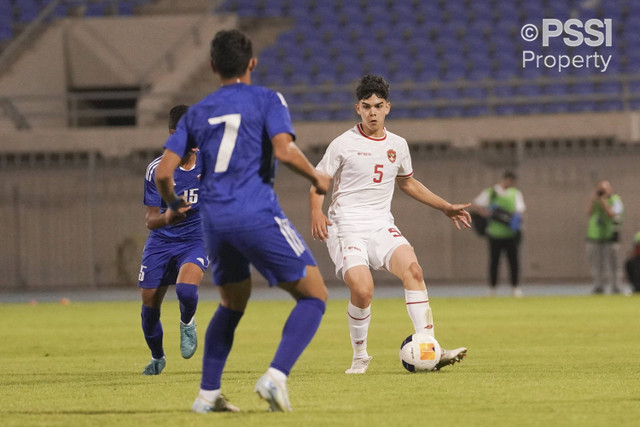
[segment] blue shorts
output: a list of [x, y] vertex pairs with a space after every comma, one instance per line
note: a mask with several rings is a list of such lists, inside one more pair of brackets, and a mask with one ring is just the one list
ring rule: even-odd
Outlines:
[[149, 238], [146, 242], [143, 252], [142, 263], [138, 280], [138, 287], [148, 289], [155, 289], [162, 286], [172, 285], [176, 283], [177, 278], [180, 268], [187, 263], [192, 263], [198, 265], [204, 272], [207, 268], [209, 264], [203, 241], [174, 242], [161, 241], [157, 239]]
[[218, 285], [242, 281], [250, 277], [250, 263], [266, 278], [270, 286], [286, 282], [294, 282], [306, 276], [306, 266], [315, 266], [316, 262], [303, 239], [286, 217], [274, 217], [273, 222], [262, 227], [248, 230], [222, 231], [204, 231], [209, 255], [211, 261], [213, 282]]

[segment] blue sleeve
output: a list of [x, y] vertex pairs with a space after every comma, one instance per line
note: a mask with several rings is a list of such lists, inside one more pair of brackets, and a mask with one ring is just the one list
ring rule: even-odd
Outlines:
[[168, 139], [164, 146], [164, 148], [168, 149], [180, 156], [182, 158], [191, 149], [196, 147], [195, 140], [191, 137], [191, 133], [189, 131], [189, 124], [192, 121], [187, 112], [180, 120], [176, 130]]
[[145, 206], [156, 207], [162, 207], [162, 199], [159, 193], [155, 184], [155, 173], [153, 173], [149, 179], [145, 179], [144, 188], [144, 193], [143, 202]]
[[280, 133], [290, 133], [295, 141], [295, 134], [287, 104], [281, 93], [270, 91], [267, 106], [267, 117], [266, 126], [269, 139]]

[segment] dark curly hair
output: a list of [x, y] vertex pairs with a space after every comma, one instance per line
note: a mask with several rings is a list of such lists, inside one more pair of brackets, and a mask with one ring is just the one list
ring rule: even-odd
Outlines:
[[242, 76], [245, 72], [253, 55], [252, 44], [251, 40], [243, 33], [235, 29], [233, 30], [222, 30], [217, 32], [211, 43], [210, 55], [215, 68], [222, 78], [230, 78]]
[[360, 79], [356, 92], [357, 99], [360, 100], [367, 99], [374, 94], [381, 98], [387, 100], [389, 96], [389, 85], [382, 76], [374, 74], [367, 74]]
[[169, 113], [169, 130], [177, 130], [177, 125], [181, 117], [185, 114], [189, 107], [183, 104], [174, 106]]

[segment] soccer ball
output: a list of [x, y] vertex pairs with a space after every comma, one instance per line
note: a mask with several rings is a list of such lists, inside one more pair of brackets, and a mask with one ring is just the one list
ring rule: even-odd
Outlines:
[[399, 356], [405, 369], [411, 372], [426, 371], [433, 371], [437, 364], [440, 360], [442, 352], [441, 347], [434, 337], [425, 333], [417, 333], [407, 337], [402, 343], [400, 349]]

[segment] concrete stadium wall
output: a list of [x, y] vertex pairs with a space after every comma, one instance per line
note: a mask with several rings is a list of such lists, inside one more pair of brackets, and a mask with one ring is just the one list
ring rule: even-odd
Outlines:
[[[0, 289], [49, 289], [63, 287], [135, 286], [143, 244], [147, 234], [142, 203], [143, 177], [149, 158], [131, 156], [127, 158], [99, 158], [92, 170], [92, 158], [81, 157], [79, 161], [65, 166], [39, 165], [0, 168], [0, 233], [2, 240], [0, 251]], [[598, 179], [609, 178], [624, 202], [626, 209], [622, 246], [624, 253], [631, 245], [631, 236], [640, 229], [640, 198], [637, 194], [637, 183], [640, 178], [640, 152], [636, 149], [618, 153], [556, 155], [552, 154], [526, 157], [517, 169], [527, 208], [522, 255], [523, 277], [525, 281], [548, 282], [589, 280], [585, 258], [584, 237], [587, 220], [585, 212], [589, 194]], [[486, 242], [469, 230], [458, 232], [442, 214], [419, 204], [403, 194], [396, 194], [393, 209], [398, 226], [414, 246], [424, 270], [428, 283], [467, 282], [484, 283], [486, 275]], [[415, 176], [436, 193], [452, 201], [467, 202], [499, 178], [503, 168], [487, 165], [477, 151], [442, 156], [414, 147]], [[276, 187], [282, 206], [311, 247], [328, 282], [337, 283], [325, 245], [310, 239], [309, 227], [308, 184], [282, 166], [278, 173]], [[379, 273], [376, 278], [383, 281], [393, 281], [389, 274]], [[314, 162], [319, 160], [319, 150], [309, 153]], [[501, 276], [503, 284], [507, 277], [504, 271]]]

